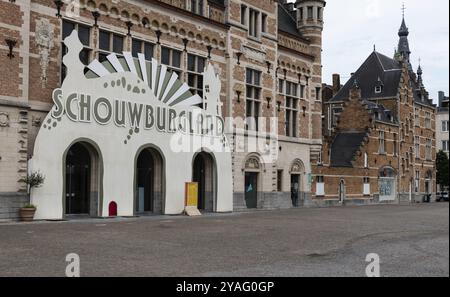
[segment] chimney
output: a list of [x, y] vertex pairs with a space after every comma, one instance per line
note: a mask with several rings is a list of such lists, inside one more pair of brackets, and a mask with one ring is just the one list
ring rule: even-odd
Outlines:
[[438, 94], [439, 103], [439, 107], [442, 107], [442, 102], [444, 101], [445, 93], [443, 91], [439, 91]]
[[340, 79], [340, 75], [338, 74], [333, 74], [332, 79], [332, 85], [333, 95], [336, 95], [339, 91], [341, 87]]

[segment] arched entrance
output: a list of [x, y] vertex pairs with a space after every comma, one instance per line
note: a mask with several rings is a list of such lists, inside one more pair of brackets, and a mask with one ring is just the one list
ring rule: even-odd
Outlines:
[[163, 201], [163, 160], [160, 152], [153, 148], [145, 148], [139, 152], [136, 162], [135, 193], [134, 210], [135, 214], [162, 214], [164, 208]]
[[396, 175], [394, 170], [390, 167], [383, 167], [379, 172], [379, 201], [393, 201], [395, 200], [397, 191], [396, 190]]
[[246, 207], [250, 209], [258, 208], [258, 182], [259, 174], [261, 170], [261, 164], [257, 156], [250, 156], [247, 160], [245, 164], [245, 182], [244, 195]]
[[204, 152], [202, 152], [197, 154], [194, 158], [193, 165], [193, 176], [192, 181], [198, 183], [198, 209], [210, 212], [214, 211], [215, 205], [215, 185], [216, 181], [215, 174], [215, 162], [211, 154]]
[[304, 166], [302, 161], [298, 159], [296, 159], [292, 164], [290, 172], [291, 176], [291, 196], [292, 206], [295, 207], [299, 207], [304, 202], [302, 182], [302, 174], [304, 174]]
[[101, 191], [100, 184], [101, 178], [101, 160], [98, 152], [96, 148], [88, 142], [81, 141], [72, 145], [68, 150], [65, 157], [64, 188], [64, 215], [81, 215], [100, 216], [102, 207], [101, 202]]

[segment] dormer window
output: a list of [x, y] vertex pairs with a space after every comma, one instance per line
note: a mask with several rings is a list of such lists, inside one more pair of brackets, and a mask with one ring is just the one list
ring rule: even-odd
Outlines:
[[375, 87], [375, 92], [376, 94], [380, 94], [382, 92], [383, 88], [383, 83], [380, 78], [379, 76]]

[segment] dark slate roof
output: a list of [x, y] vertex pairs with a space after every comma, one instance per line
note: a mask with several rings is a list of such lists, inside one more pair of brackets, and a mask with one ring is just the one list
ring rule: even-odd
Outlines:
[[[362, 99], [371, 100], [379, 98], [395, 97], [397, 96], [402, 72], [400, 62], [396, 60], [374, 51], [366, 60], [349, 80], [329, 102], [340, 102], [348, 100], [350, 90], [353, 86], [356, 80], [362, 94]], [[414, 100], [419, 103], [432, 106], [432, 101], [427, 99], [422, 100], [421, 96], [417, 92], [421, 87], [417, 81], [416, 74], [412, 71], [410, 71], [410, 81], [414, 96]], [[382, 92], [377, 94], [375, 91], [375, 87], [379, 82], [379, 78], [382, 84]]]
[[367, 107], [375, 115], [375, 119], [378, 121], [386, 123], [392, 123], [396, 124], [398, 123], [396, 115], [390, 110], [384, 107], [383, 105], [379, 104], [369, 101], [364, 100]]
[[366, 133], [354, 132], [341, 132], [336, 135], [333, 141], [331, 148], [331, 167], [353, 167], [351, 161], [353, 160], [354, 156], [358, 150], [366, 135]]
[[301, 38], [303, 38], [299, 31], [297, 30], [297, 26], [296, 21], [293, 17], [284, 6], [283, 4], [279, 4], [278, 7], [278, 28], [279, 30]]
[[[350, 90], [354, 84], [355, 79], [362, 92], [362, 98], [367, 99], [372, 99], [389, 97], [393, 97], [397, 96], [401, 75], [401, 66], [399, 62], [374, 51], [366, 60], [338, 93], [330, 101], [334, 102], [341, 101], [345, 101], [348, 99]], [[375, 91], [375, 87], [378, 81], [379, 78], [383, 84], [382, 92], [378, 94]]]

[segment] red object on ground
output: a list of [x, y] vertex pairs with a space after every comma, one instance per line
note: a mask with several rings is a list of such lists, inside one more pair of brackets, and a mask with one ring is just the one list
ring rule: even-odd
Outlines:
[[112, 217], [117, 216], [117, 203], [113, 201], [111, 203], [110, 201], [109, 208], [109, 216]]

